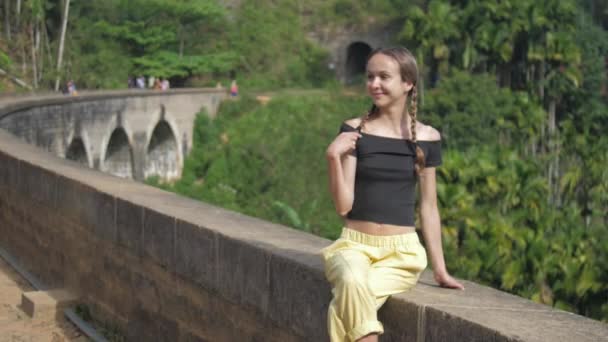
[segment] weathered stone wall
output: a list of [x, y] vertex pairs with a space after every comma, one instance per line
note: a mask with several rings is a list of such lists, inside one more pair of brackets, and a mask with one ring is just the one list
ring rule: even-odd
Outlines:
[[[59, 158], [25, 143], [0, 129], [0, 246], [18, 259], [25, 268], [53, 287], [66, 287], [81, 295], [95, 317], [112, 322], [132, 341], [326, 341], [326, 310], [331, 296], [318, 252], [331, 241], [185, 198], [128, 180], [111, 176]], [[413, 291], [392, 297], [379, 312], [387, 330], [381, 341], [494, 341], [608, 341], [608, 325], [468, 282], [466, 292], [437, 288], [427, 272]]]
[[[75, 163], [59, 159], [25, 144], [0, 131], [0, 246], [18, 259], [25, 268], [53, 287], [66, 287], [80, 294], [95, 316], [115, 323], [130, 340], [181, 341], [307, 341], [324, 339], [324, 307], [329, 300], [329, 289], [324, 281], [316, 251], [325, 240], [164, 192], [154, 188], [80, 167]], [[289, 249], [292, 244], [300, 246], [296, 252]]]

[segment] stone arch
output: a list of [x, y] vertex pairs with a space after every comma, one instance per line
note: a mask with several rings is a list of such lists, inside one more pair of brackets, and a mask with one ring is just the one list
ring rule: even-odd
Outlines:
[[88, 135], [86, 130], [78, 128], [71, 132], [67, 140], [67, 141], [71, 142], [69, 144], [61, 156], [66, 159], [75, 161], [83, 165], [93, 168], [93, 159], [91, 154], [90, 143]]
[[85, 145], [83, 141], [80, 137], [75, 137], [71, 142], [65, 154], [66, 159], [75, 161], [80, 164], [84, 165], [89, 166], [89, 159], [87, 151]]
[[156, 125], [150, 136], [147, 146], [146, 151], [144, 174], [146, 178], [150, 176], [158, 176], [165, 180], [179, 178], [180, 174], [180, 161], [179, 148], [176, 136], [170, 124], [162, 118]]
[[[180, 143], [179, 139], [181, 132], [177, 123], [177, 121], [170, 111], [169, 112], [164, 104], [160, 104], [159, 109], [150, 116], [151, 120], [146, 129], [146, 139], [147, 139], [144, 151], [144, 162], [143, 169], [144, 178], [150, 176], [157, 175], [166, 180], [175, 179], [181, 177], [183, 165], [183, 159], [186, 154], [180, 147]], [[159, 142], [156, 140], [152, 142], [153, 136], [158, 133], [157, 128], [158, 130], [161, 124], [165, 127], [161, 129], [166, 133], [168, 133], [167, 128], [171, 130], [172, 136], [175, 142], [176, 150], [176, 155], [161, 157], [162, 158], [170, 160], [170, 163], [175, 165], [175, 168], [171, 168], [171, 170], [164, 170], [169, 172], [164, 174], [160, 174], [156, 172], [148, 172], [153, 170], [154, 166], [149, 164], [154, 162], [150, 154], [153, 150], [151, 146]], [[167, 146], [171, 143], [165, 139], [165, 146]], [[158, 146], [153, 146], [154, 148], [158, 148]], [[158, 139], [158, 135], [154, 139]]]
[[372, 49], [368, 43], [358, 41], [350, 44], [347, 49], [347, 55], [345, 67], [345, 79], [347, 83], [351, 83], [356, 81], [357, 77], [364, 74], [366, 66], [367, 58], [372, 50]]
[[101, 170], [123, 178], [133, 178], [134, 165], [133, 160], [133, 153], [126, 130], [121, 127], [116, 127], [111, 134], [106, 147], [105, 153], [102, 157]]

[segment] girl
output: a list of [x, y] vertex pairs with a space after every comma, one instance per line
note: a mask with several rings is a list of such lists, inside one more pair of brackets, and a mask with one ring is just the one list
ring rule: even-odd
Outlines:
[[327, 279], [331, 284], [334, 297], [329, 306], [328, 315], [329, 334], [332, 342], [353, 341], [378, 341], [378, 335], [384, 331], [382, 325], [377, 319], [377, 311], [390, 295], [405, 291], [413, 287], [427, 264], [426, 251], [419, 241], [414, 227], [415, 193], [416, 181], [420, 181], [420, 212], [424, 238], [431, 257], [435, 280], [443, 287], [463, 289], [463, 285], [449, 275], [446, 269], [442, 249], [439, 212], [437, 207], [435, 167], [441, 164], [441, 145], [438, 131], [417, 121], [416, 88], [418, 73], [416, 60], [406, 48], [388, 48], [373, 51], [367, 61], [367, 91], [374, 104], [366, 116], [348, 120], [342, 124], [339, 134], [326, 150], [331, 191], [336, 210], [346, 220], [341, 237], [323, 251]]

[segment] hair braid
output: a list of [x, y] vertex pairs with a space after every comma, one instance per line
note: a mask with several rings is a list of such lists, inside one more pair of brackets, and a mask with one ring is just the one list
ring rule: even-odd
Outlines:
[[425, 165], [425, 158], [423, 150], [418, 146], [417, 141], [416, 127], [417, 121], [417, 88], [415, 84], [411, 91], [410, 105], [406, 107], [408, 112], [411, 118], [411, 128], [410, 126], [412, 140], [415, 144], [416, 155], [415, 168], [417, 175], [424, 169]]
[[377, 106], [374, 104], [373, 104], [369, 111], [361, 118], [361, 121], [359, 127], [359, 131], [361, 131], [364, 127], [365, 123], [371, 119], [372, 115], [376, 114], [378, 110]]

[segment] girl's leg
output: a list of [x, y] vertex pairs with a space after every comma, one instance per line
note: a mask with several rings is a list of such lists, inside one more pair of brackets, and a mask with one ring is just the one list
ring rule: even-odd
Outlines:
[[326, 275], [332, 285], [334, 297], [330, 304], [328, 311], [328, 325], [331, 342], [356, 341], [372, 333], [383, 333], [382, 324], [377, 320], [376, 297], [371, 290], [369, 284], [369, 275], [371, 260], [361, 248], [346, 249], [336, 252], [331, 258], [326, 261]]
[[366, 336], [356, 341], [359, 342], [376, 342], [378, 341], [378, 337], [379, 335], [374, 333]]
[[379, 260], [372, 265], [369, 271], [369, 278], [375, 280], [369, 285], [376, 299], [376, 309], [378, 309], [383, 305], [390, 295], [405, 292], [415, 286], [421, 273], [427, 267], [427, 261], [426, 252], [423, 246], [419, 243], [415, 242], [399, 248], [398, 252], [388, 255], [386, 258]]
[[406, 291], [413, 287], [427, 264], [426, 252], [415, 234], [408, 234], [396, 236], [371, 236], [344, 228], [340, 239], [336, 240], [332, 245], [323, 250], [325, 265], [326, 277], [332, 285], [334, 298], [331, 302], [328, 311], [328, 322], [329, 334], [332, 342], [354, 341], [363, 342], [376, 342], [379, 334], [383, 332], [382, 324], [377, 320], [377, 311], [390, 295]]
[[[369, 279], [374, 279], [369, 284], [369, 288], [376, 300], [376, 310], [378, 310], [386, 301], [390, 295], [404, 292], [415, 286], [421, 272], [426, 268], [427, 264], [426, 252], [422, 246], [418, 243], [413, 243], [405, 245], [399, 249], [398, 253], [391, 253], [386, 257], [371, 264], [368, 273]], [[378, 342], [378, 334], [373, 333], [360, 338], [357, 342]]]

